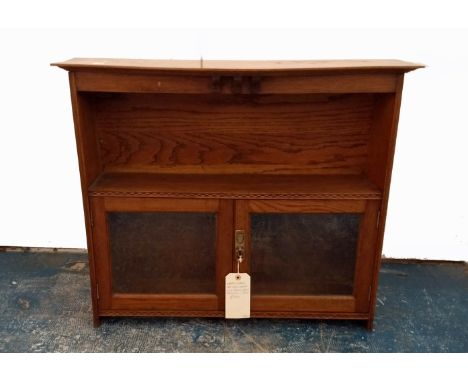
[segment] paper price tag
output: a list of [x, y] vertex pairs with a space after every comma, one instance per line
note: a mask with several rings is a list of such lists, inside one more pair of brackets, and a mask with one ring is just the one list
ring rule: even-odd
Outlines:
[[246, 273], [229, 273], [225, 279], [225, 318], [232, 319], [250, 318], [251, 280], [250, 276]]

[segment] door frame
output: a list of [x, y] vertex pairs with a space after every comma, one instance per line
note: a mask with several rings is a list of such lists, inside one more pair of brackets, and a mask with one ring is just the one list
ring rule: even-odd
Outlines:
[[[360, 199], [355, 200], [251, 200], [237, 200], [235, 204], [235, 230], [245, 230], [245, 250], [244, 259], [240, 267], [241, 272], [250, 273], [251, 251], [250, 213], [358, 213], [362, 214], [360, 223], [355, 270], [353, 295], [251, 295], [251, 306], [252, 316], [262, 316], [269, 312], [311, 313], [368, 313], [371, 293], [370, 288], [375, 257], [377, 226], [380, 201]], [[236, 260], [233, 256], [233, 270], [237, 267]]]
[[[190, 310], [198, 313], [203, 312], [224, 311], [225, 289], [224, 277], [230, 272], [232, 253], [232, 241], [233, 201], [221, 199], [188, 199], [166, 198], [128, 197], [91, 197], [92, 226], [94, 241], [94, 253], [98, 286], [98, 309], [101, 315], [119, 315], [129, 311], [136, 311], [153, 315], [162, 314], [178, 311], [185, 315], [189, 315]], [[111, 258], [109, 242], [110, 238], [107, 217], [108, 212], [211, 212], [216, 214], [216, 245], [215, 249], [216, 263], [215, 267], [216, 287], [216, 292], [212, 294], [157, 294], [113, 293], [112, 289]]]

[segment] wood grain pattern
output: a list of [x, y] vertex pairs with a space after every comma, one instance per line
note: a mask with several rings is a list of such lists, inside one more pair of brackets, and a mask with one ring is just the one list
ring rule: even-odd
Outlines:
[[290, 132], [314, 131], [316, 126], [330, 129], [337, 128], [356, 127], [358, 123], [366, 122], [370, 125], [376, 96], [365, 94], [347, 94], [343, 95], [323, 94], [301, 94], [279, 95], [200, 95], [196, 96], [180, 94], [119, 94], [103, 93], [101, 94], [88, 94], [94, 105], [96, 122], [99, 128], [154, 128], [165, 130], [183, 132], [192, 132], [195, 128], [213, 132], [244, 132], [252, 129], [262, 132], [274, 133], [277, 128], [286, 128]]
[[396, 81], [396, 76], [392, 74], [328, 74], [324, 74], [320, 76], [280, 76], [262, 77], [259, 84], [259, 93], [264, 94], [289, 94], [338, 93], [390, 93], [395, 91]]
[[395, 91], [396, 81], [396, 75], [391, 73], [375, 74], [360, 73], [350, 74], [328, 74], [319, 76], [310, 74], [290, 75], [279, 78], [271, 75], [260, 75], [257, 71], [253, 76], [247, 75], [242, 76], [238, 86], [235, 81], [235, 76], [231, 73], [225, 73], [220, 79], [218, 85], [218, 76], [213, 74], [209, 75], [191, 74], [183, 77], [172, 74], [158, 73], [144, 74], [140, 73], [88, 72], [75, 72], [77, 90], [84, 92], [140, 93], [208, 94], [212, 93], [227, 94], [237, 93], [242, 94], [297, 94], [320, 93], [386, 93]]
[[103, 207], [107, 212], [111, 211], [122, 212], [147, 212], [151, 211], [156, 212], [182, 212], [186, 211], [197, 212], [217, 212], [219, 209], [219, 201], [214, 198], [202, 200], [186, 199], [182, 198], [180, 199], [174, 198], [168, 201], [168, 200], [156, 198], [145, 199], [137, 198], [92, 198], [98, 200], [102, 200]]
[[222, 171], [223, 173], [243, 169], [247, 172], [258, 165], [265, 171], [279, 172], [297, 165], [311, 173], [362, 173], [367, 165], [368, 139], [373, 113], [374, 97], [369, 95], [339, 96], [244, 97], [228, 96], [224, 98], [209, 96], [200, 97], [145, 95], [126, 96], [93, 99], [96, 115], [95, 119], [103, 168], [108, 170], [127, 169], [148, 169], [178, 172], [185, 167], [189, 167], [191, 171], [198, 166], [199, 172]]
[[161, 310], [178, 310], [182, 311], [187, 310], [213, 311], [218, 309], [218, 296], [215, 294], [154, 294], [156, 295], [148, 294], [112, 294], [112, 309], [124, 309], [147, 310], [152, 310], [156, 309]]
[[289, 296], [283, 296], [273, 295], [269, 296], [265, 295], [252, 295], [251, 307], [252, 311], [262, 312], [263, 311], [277, 311], [300, 312], [354, 312], [355, 300], [353, 296], [297, 296], [293, 295]]
[[205, 77], [197, 76], [184, 77], [173, 75], [158, 74], [148, 75], [143, 74], [107, 73], [83, 72], [81, 73], [76, 73], [77, 88], [82, 92], [104, 92], [127, 93], [163, 93], [186, 94], [208, 94], [213, 92], [212, 85], [212, 77], [204, 76]]
[[[261, 199], [359, 199], [362, 203], [363, 199], [381, 199], [381, 191], [364, 176], [344, 175], [265, 175], [239, 174], [219, 175], [124, 173], [118, 172], [116, 173], [104, 173], [88, 188], [91, 196], [129, 196], [155, 198], [221, 198], [234, 199], [238, 198]], [[176, 205], [182, 210], [193, 207], [188, 199]], [[160, 201], [158, 205], [162, 210], [166, 209], [164, 201]], [[105, 204], [110, 208], [113, 199], [109, 199]], [[214, 200], [209, 200], [205, 203], [214, 203]], [[156, 205], [152, 200], [149, 205]], [[309, 210], [313, 204], [308, 204]]]
[[366, 205], [366, 201], [363, 199], [351, 200], [328, 200], [249, 200], [247, 207], [249, 212], [256, 213], [360, 213], [365, 211]]
[[229, 134], [203, 132], [191, 133], [173, 133], [117, 129], [111, 131], [107, 130], [99, 132], [100, 146], [105, 169], [110, 171], [133, 167], [136, 171], [143, 169], [159, 172], [161, 168], [166, 172], [178, 172], [180, 167], [187, 172], [193, 172], [196, 167], [200, 173], [224, 173], [232, 171], [239, 172], [247, 172], [257, 164], [262, 165], [262, 172], [278, 173], [289, 170], [296, 164], [309, 173], [338, 173], [361, 174], [367, 160], [367, 142], [363, 136], [349, 135], [342, 134], [342, 148], [336, 147], [336, 138], [331, 134], [319, 139], [316, 133], [277, 134], [268, 137], [260, 132]]
[[100, 309], [98, 314], [102, 317], [220, 317], [218, 318], [224, 317], [225, 313], [224, 310], [220, 311], [212, 310], [169, 310], [149, 309], [137, 310], [126, 307], [121, 309]]

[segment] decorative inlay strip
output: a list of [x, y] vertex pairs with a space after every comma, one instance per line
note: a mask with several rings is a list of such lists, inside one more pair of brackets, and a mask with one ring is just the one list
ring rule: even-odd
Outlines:
[[231, 193], [220, 193], [216, 192], [210, 193], [193, 193], [163, 192], [141, 191], [136, 192], [114, 191], [93, 191], [89, 192], [89, 196], [127, 197], [147, 197], [170, 198], [206, 198], [229, 199], [366, 199], [381, 200], [381, 194], [377, 192], [373, 193], [311, 193], [309, 194], [305, 193], [301, 194], [293, 193], [271, 194], [257, 193], [253, 194], [249, 193], [243, 193], [239, 194]]
[[[140, 310], [122, 310], [118, 311], [112, 310], [100, 310], [99, 315], [101, 316], [116, 317], [128, 316], [153, 317], [219, 317], [224, 318], [224, 311], [162, 311]], [[327, 312], [251, 312], [251, 318], [288, 318], [311, 319], [349, 319], [364, 320], [369, 319], [368, 313], [349, 313], [343, 312], [339, 313]]]
[[252, 312], [251, 315], [252, 318], [289, 318], [312, 319], [351, 319], [364, 320], [369, 318], [368, 314], [354, 313], [326, 313], [316, 312], [318, 313], [310, 312], [283, 312], [280, 311], [276, 312]]
[[138, 310], [123, 310], [119, 311], [109, 310], [100, 310], [99, 313], [100, 316], [129, 316], [147, 316], [175, 317], [224, 317], [224, 311], [160, 311]]

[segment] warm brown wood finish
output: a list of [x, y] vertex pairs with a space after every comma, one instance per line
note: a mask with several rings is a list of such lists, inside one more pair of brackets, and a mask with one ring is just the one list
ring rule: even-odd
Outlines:
[[324, 173], [363, 173], [367, 164], [369, 135], [372, 124], [375, 95], [318, 95], [257, 96], [215, 95], [199, 96], [155, 94], [150, 95], [124, 94], [92, 98], [95, 110], [95, 125], [103, 168], [110, 171], [123, 169], [130, 170], [185, 172], [200, 172], [215, 171], [222, 173], [237, 172], [244, 173], [253, 167], [261, 166], [264, 172], [285, 172], [299, 165], [303, 172]]
[[106, 72], [100, 73], [78, 72], [75, 77], [78, 91], [122, 93], [207, 94], [215, 93], [224, 94], [284, 94], [339, 93], [385, 93], [394, 92], [396, 88], [396, 77], [393, 73], [373, 75], [366, 73], [358, 73], [350, 75], [324, 74], [320, 77], [309, 75], [299, 75], [278, 77], [268, 74], [256, 77], [247, 76], [237, 83], [235, 77], [229, 75], [217, 76], [219, 75], [192, 74], [183, 79], [173, 74], [155, 74], [150, 76], [142, 74], [133, 74]]
[[245, 254], [239, 269], [252, 275], [251, 317], [364, 319], [370, 329], [373, 320], [379, 269], [404, 73], [423, 66], [396, 60], [275, 61], [130, 60], [76, 59], [54, 64], [69, 71], [88, 243], [94, 323], [107, 316], [224, 316], [224, 277], [238, 268], [234, 247], [234, 230], [245, 230]]
[[100, 172], [100, 162], [97, 153], [97, 143], [94, 135], [94, 131], [89, 127], [93, 125], [93, 120], [90, 105], [86, 98], [77, 91], [75, 79], [73, 73], [69, 73], [69, 79], [73, 112], [73, 117], [75, 128], [75, 133], [80, 172], [81, 184], [85, 221], [89, 262], [93, 316], [93, 322], [96, 327], [100, 324], [97, 302], [96, 269], [96, 265], [93, 248], [92, 230], [91, 223], [91, 214], [89, 200], [87, 196], [87, 192], [89, 185], [93, 182]]
[[[231, 242], [229, 232], [233, 217], [233, 202], [228, 200], [204, 199], [114, 198], [96, 197], [91, 199], [93, 216], [94, 235], [102, 240], [95, 240], [95, 251], [100, 254], [98, 267], [99, 293], [98, 306], [100, 310], [129, 308], [139, 310], [155, 309], [166, 310], [223, 310], [224, 304], [224, 275], [230, 272], [231, 258]], [[216, 244], [216, 273], [217, 277], [215, 281], [216, 287], [212, 294], [170, 294], [164, 293], [156, 294], [114, 293], [112, 283], [111, 250], [109, 246], [111, 239], [107, 222], [109, 212], [129, 212], [133, 213], [142, 212], [211, 212], [217, 214]], [[174, 290], [178, 290], [177, 283], [185, 283], [183, 279], [166, 280]], [[189, 241], [185, 241], [184, 245], [189, 246], [193, 244]], [[176, 238], [180, 241], [184, 241], [184, 238]], [[190, 266], [196, 267], [196, 258], [194, 264]], [[140, 281], [135, 279], [135, 283]]]
[[[335, 295], [294, 296], [262, 295], [252, 294], [252, 312], [269, 311], [307, 311], [359, 312], [366, 313], [369, 306], [372, 269], [374, 262], [374, 252], [377, 215], [379, 201], [357, 200], [311, 200], [241, 200], [236, 202], [236, 229], [246, 230], [248, 240], [252, 237], [251, 230], [251, 213], [264, 214], [302, 214], [353, 213], [362, 214], [360, 225], [360, 231], [357, 249], [354, 283], [354, 293], [345, 296]], [[249, 240], [246, 245], [245, 261], [240, 265], [243, 272], [251, 273], [251, 263], [253, 254], [249, 251], [252, 245]], [[289, 286], [283, 285], [280, 289], [287, 290]], [[236, 265], [235, 258], [232, 266]]]
[[363, 175], [275, 175], [253, 174], [231, 174], [227, 175], [217, 174], [171, 174], [111, 172], [104, 172], [89, 188], [89, 194], [93, 196], [124, 196], [129, 195], [141, 197], [154, 197], [221, 198], [236, 199], [240, 198], [281, 199], [381, 199], [381, 191]]
[[190, 70], [201, 71], [231, 71], [241, 73], [245, 71], [254, 73], [275, 71], [281, 74], [298, 71], [336, 72], [364, 71], [368, 70], [401, 73], [424, 67], [424, 65], [398, 60], [381, 60], [377, 59], [365, 60], [317, 60], [277, 61], [259, 60], [255, 61], [231, 60], [158, 60], [136, 59], [92, 58], [74, 58], [67, 61], [51, 64], [72, 71], [98, 69], [113, 71], [125, 70], [132, 71], [172, 71], [185, 73]]
[[379, 255], [375, 259], [374, 264], [371, 294], [370, 313], [367, 322], [368, 330], [372, 329], [376, 301], [378, 277], [380, 265], [387, 210], [396, 141], [398, 123], [404, 78], [401, 74], [398, 78], [396, 93], [382, 97], [376, 105], [376, 110], [372, 128], [369, 154], [368, 173], [369, 178], [377, 183], [382, 192], [382, 199], [379, 216], [379, 223], [376, 244], [376, 251]]

